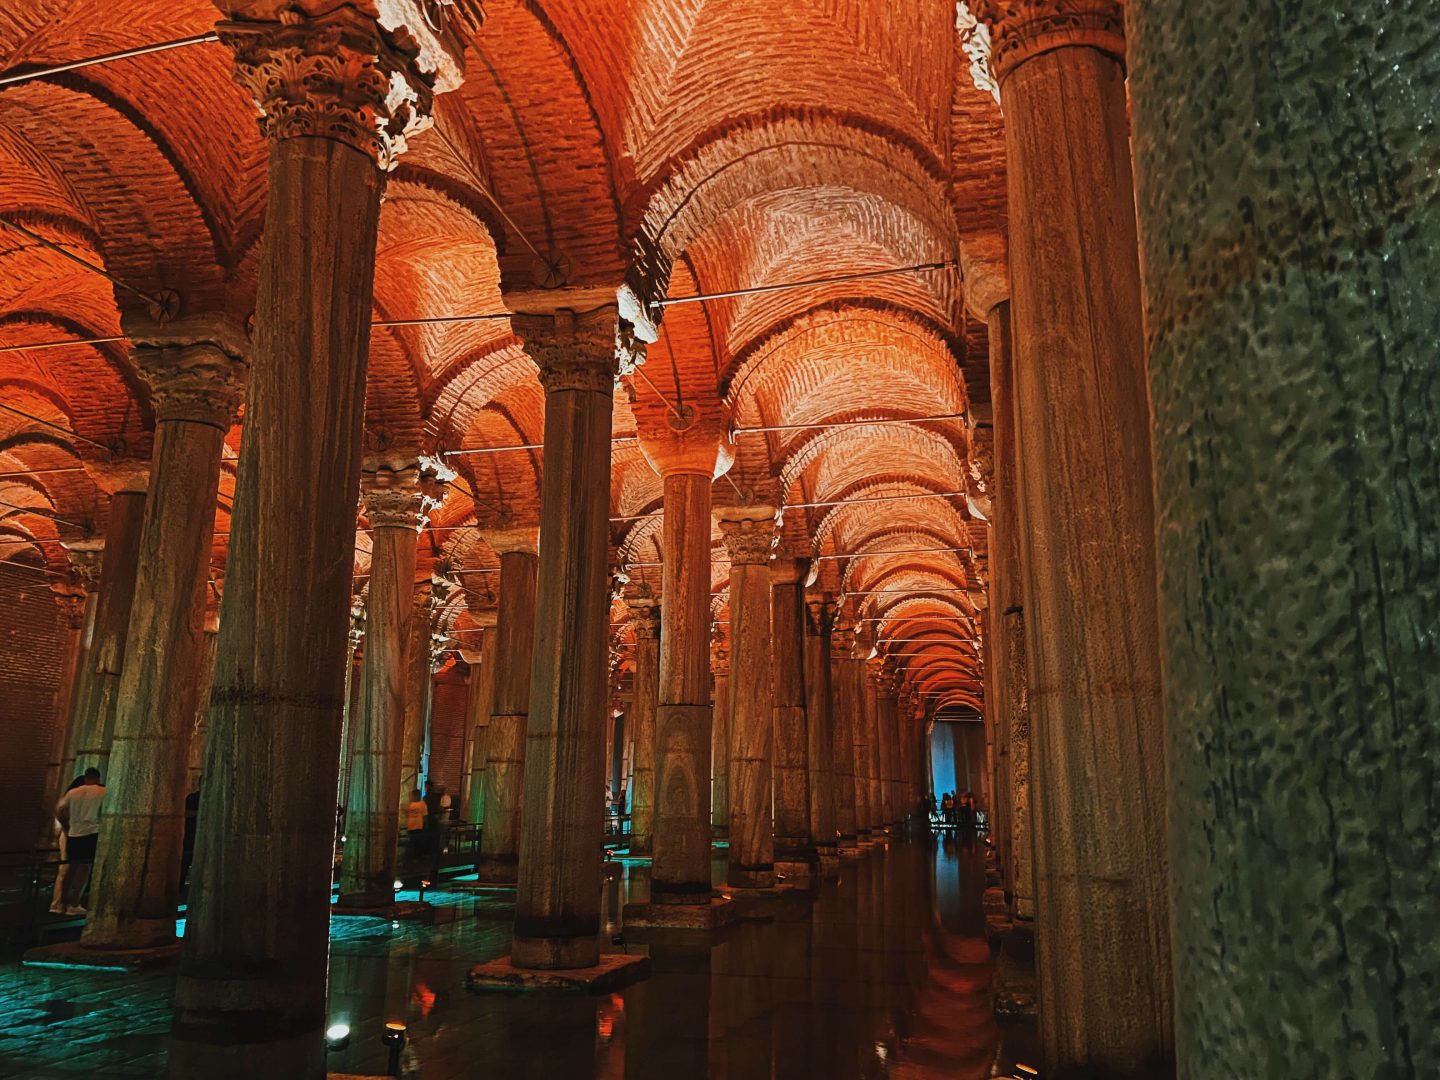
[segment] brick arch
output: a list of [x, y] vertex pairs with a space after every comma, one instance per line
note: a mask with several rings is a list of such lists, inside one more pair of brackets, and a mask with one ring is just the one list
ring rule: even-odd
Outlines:
[[885, 425], [872, 427], [852, 426], [814, 430], [802, 439], [781, 465], [779, 481], [782, 498], [789, 502], [801, 482], [817, 502], [829, 499], [859, 476], [873, 476], [885, 473], [906, 473], [930, 478], [942, 483], [961, 474], [964, 467], [964, 442], [952, 431], [943, 430], [956, 425]]

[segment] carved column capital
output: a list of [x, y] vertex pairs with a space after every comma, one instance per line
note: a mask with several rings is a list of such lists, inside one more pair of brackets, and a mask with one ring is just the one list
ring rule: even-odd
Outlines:
[[711, 669], [712, 674], [718, 676], [728, 676], [730, 672], [730, 665], [731, 653], [728, 641], [723, 638], [719, 638], [711, 643], [710, 651]]
[[1116, 0], [971, 0], [969, 6], [978, 20], [991, 28], [992, 47], [989, 62], [1000, 84], [1023, 62], [1043, 53], [1066, 47], [1089, 47], [1109, 54], [1124, 63], [1123, 6]]
[[658, 640], [661, 630], [661, 615], [659, 603], [645, 586], [629, 586], [625, 591], [625, 599], [637, 641], [642, 640]]
[[833, 659], [851, 659], [853, 652], [856, 636], [855, 628], [836, 625], [832, 627], [831, 642], [831, 653]]
[[512, 328], [539, 369], [540, 380], [546, 392], [583, 391], [612, 393], [617, 376], [633, 370], [637, 346], [625, 323], [618, 319], [615, 308], [606, 306], [583, 314], [564, 309], [547, 315], [517, 314], [511, 317]]
[[180, 421], [203, 424], [227, 431], [235, 421], [248, 371], [248, 361], [234, 350], [214, 341], [201, 341], [136, 345], [134, 353], [137, 364], [151, 388], [153, 406], [157, 422]]
[[807, 596], [805, 600], [806, 618], [806, 631], [808, 636], [826, 637], [832, 634], [839, 611], [838, 603], [828, 598]]
[[809, 557], [798, 555], [792, 546], [782, 544], [774, 549], [774, 557], [771, 561], [770, 566], [772, 585], [787, 585], [796, 584], [806, 579], [812, 564]]
[[361, 502], [362, 512], [373, 528], [400, 528], [418, 531], [424, 528], [431, 512], [443, 501], [443, 477], [439, 469], [427, 460], [418, 457], [405, 460], [382, 460], [373, 458], [366, 461], [361, 474]]
[[775, 509], [768, 506], [716, 507], [714, 514], [732, 565], [764, 565], [768, 563], [775, 535]]
[[103, 539], [93, 539], [74, 542], [65, 546], [66, 554], [75, 583], [87, 593], [97, 592], [100, 587], [104, 548]]
[[88, 594], [86, 588], [71, 576], [71, 580], [56, 581], [50, 586], [54, 600], [69, 629], [78, 631], [84, 625]]
[[341, 142], [371, 157], [383, 172], [393, 169], [409, 138], [430, 126], [435, 77], [421, 72], [415, 61], [419, 51], [406, 34], [388, 32], [375, 20], [346, 5], [321, 14], [308, 14], [293, 6], [280, 11], [275, 21], [232, 20], [218, 24], [219, 37], [235, 54], [234, 78], [251, 94], [262, 114], [261, 129], [272, 143], [300, 137], [319, 137]]

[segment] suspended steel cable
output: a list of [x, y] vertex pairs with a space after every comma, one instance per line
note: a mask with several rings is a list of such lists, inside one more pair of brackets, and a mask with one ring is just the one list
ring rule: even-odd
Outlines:
[[81, 68], [133, 58], [155, 53], [194, 45], [219, 42], [219, 36], [214, 30], [199, 35], [152, 44], [43, 67], [24, 72], [0, 75], [0, 87], [18, 84]]

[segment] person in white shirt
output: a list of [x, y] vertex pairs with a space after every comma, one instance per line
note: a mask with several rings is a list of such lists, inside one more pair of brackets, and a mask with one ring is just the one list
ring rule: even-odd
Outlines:
[[65, 914], [82, 915], [87, 912], [80, 902], [88, 882], [97, 844], [102, 801], [106, 792], [98, 769], [88, 768], [84, 775], [84, 784], [67, 791], [57, 805], [56, 816], [66, 834], [67, 866], [58, 906]]

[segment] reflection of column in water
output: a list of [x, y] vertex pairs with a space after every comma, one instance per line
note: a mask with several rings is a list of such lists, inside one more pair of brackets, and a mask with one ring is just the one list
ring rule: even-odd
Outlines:
[[773, 1075], [778, 1078], [817, 1076], [810, 1064], [811, 1044], [809, 1025], [809, 959], [806, 954], [810, 918], [803, 909], [793, 908], [787, 904], [775, 916], [773, 954], [774, 1017], [771, 1029], [772, 1041]]
[[[806, 1036], [811, 1077], [835, 1077], [838, 1072], [838, 1039], [835, 1028], [841, 1020], [838, 991], [842, 977], [843, 943], [839, 940], [836, 914], [840, 899], [840, 885], [827, 882], [823, 886], [808, 920], [808, 967], [805, 991], [806, 1005]], [[840, 871], [847, 875], [851, 868], [848, 864]]]
[[509, 1059], [506, 1067], [494, 1070], [496, 1076], [573, 1077], [591, 1077], [595, 1072], [597, 1033], [597, 999], [582, 995], [531, 994], [503, 1002], [509, 1013], [508, 1023]]
[[714, 949], [712, 988], [713, 996], [711, 1034], [715, 1041], [711, 1077], [740, 1080], [770, 1075], [771, 1034], [770, 1027], [773, 1017], [771, 966], [774, 932], [770, 923], [742, 923], [729, 939]]
[[694, 945], [651, 944], [651, 976], [625, 991], [626, 1021], [624, 1036], [625, 1080], [677, 1080], [694, 1077], [701, 1080], [710, 1074], [711, 950], [707, 940]]
[[881, 908], [882, 962], [887, 1003], [887, 1027], [893, 1031], [892, 1047], [906, 1032], [909, 1009], [909, 995], [905, 980], [905, 949], [904, 940], [906, 899], [915, 886], [908, 856], [910, 846], [893, 844], [884, 852], [879, 893]]
[[962, 903], [960, 888], [960, 876], [959, 853], [956, 845], [943, 837], [935, 854], [936, 912], [938, 921], [941, 926], [951, 930], [957, 929]]
[[875, 1058], [877, 1045], [889, 1035], [883, 932], [883, 903], [885, 856], [884, 848], [877, 848], [863, 863], [863, 892], [861, 896], [861, 949], [868, 1007], [865, 1029], [868, 1033], [867, 1047], [862, 1049], [862, 1061]]

